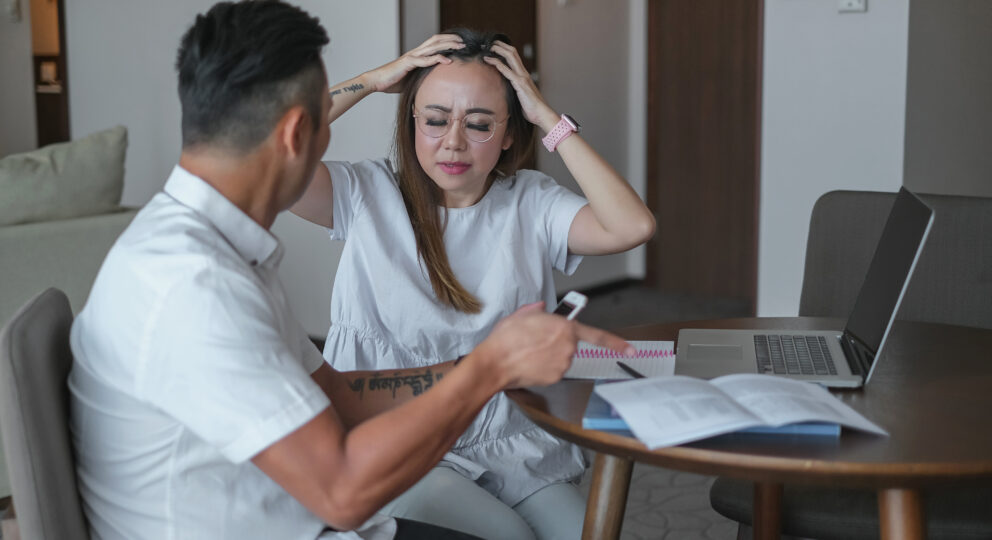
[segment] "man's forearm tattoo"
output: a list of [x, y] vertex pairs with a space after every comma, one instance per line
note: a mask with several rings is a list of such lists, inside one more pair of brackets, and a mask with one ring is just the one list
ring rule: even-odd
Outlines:
[[[398, 373], [391, 375], [374, 374], [368, 380], [368, 391], [389, 390], [395, 399], [397, 390], [404, 386], [410, 386], [413, 396], [418, 396], [432, 387], [434, 383], [442, 379], [444, 373], [433, 373], [429, 367], [424, 373], [416, 375], [402, 375]], [[348, 382], [351, 391], [359, 393], [359, 399], [363, 398], [366, 380], [365, 378], [357, 378]]]
[[352, 391], [358, 393], [360, 400], [363, 396], [364, 388], [364, 378], [359, 377], [355, 379], [348, 382], [348, 385]]
[[329, 93], [332, 97], [346, 91], [349, 92], [357, 92], [363, 89], [365, 85], [358, 83], [337, 89]]

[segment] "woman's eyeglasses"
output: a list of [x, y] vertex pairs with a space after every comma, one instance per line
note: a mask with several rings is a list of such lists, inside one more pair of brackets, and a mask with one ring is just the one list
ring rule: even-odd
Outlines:
[[452, 123], [459, 122], [462, 126], [464, 136], [470, 140], [479, 143], [485, 143], [493, 138], [497, 126], [507, 121], [497, 122], [493, 115], [485, 113], [470, 113], [459, 119], [443, 111], [427, 109], [418, 112], [415, 110], [413, 116], [420, 132], [431, 138], [441, 138], [447, 134]]

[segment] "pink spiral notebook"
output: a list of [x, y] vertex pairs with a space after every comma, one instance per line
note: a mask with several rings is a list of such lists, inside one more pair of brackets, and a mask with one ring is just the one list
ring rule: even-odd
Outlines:
[[581, 379], [628, 379], [633, 378], [616, 365], [618, 359], [647, 377], [669, 376], [674, 373], [675, 354], [673, 341], [629, 341], [637, 349], [638, 354], [634, 356], [627, 356], [602, 347], [595, 346], [585, 342], [579, 342], [577, 351], [570, 369], [565, 373], [564, 378]]

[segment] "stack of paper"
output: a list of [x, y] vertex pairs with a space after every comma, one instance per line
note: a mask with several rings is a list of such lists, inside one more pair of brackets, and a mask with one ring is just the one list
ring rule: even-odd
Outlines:
[[823, 388], [815, 384], [767, 375], [740, 374], [721, 377], [709, 381], [683, 376], [644, 379], [597, 385], [593, 391], [613, 407], [633, 434], [650, 449], [681, 444], [722, 434], [755, 428], [771, 432], [829, 434], [828, 425], [841, 426], [886, 436], [887, 432], [842, 402]]

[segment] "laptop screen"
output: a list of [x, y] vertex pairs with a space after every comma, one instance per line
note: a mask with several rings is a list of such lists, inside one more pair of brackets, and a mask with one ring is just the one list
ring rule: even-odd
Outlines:
[[846, 332], [852, 334], [875, 355], [879, 351], [901, 301], [909, 279], [921, 251], [932, 221], [932, 210], [915, 195], [902, 187], [896, 197], [865, 278], [846, 326]]

